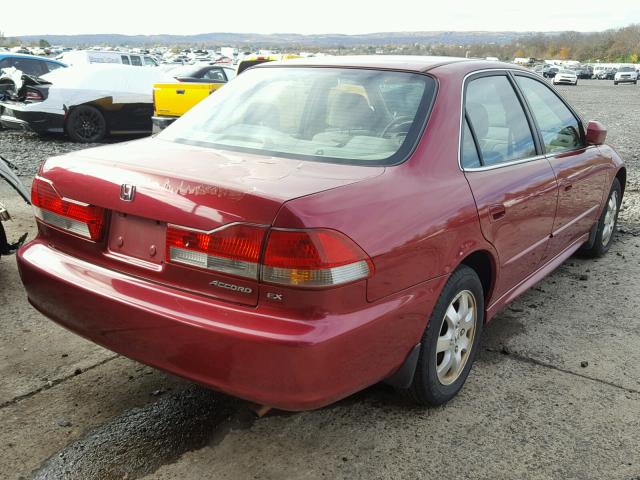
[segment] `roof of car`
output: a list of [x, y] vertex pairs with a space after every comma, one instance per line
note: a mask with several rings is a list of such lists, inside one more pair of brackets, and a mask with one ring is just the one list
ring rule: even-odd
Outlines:
[[274, 66], [286, 65], [295, 66], [307, 66], [367, 68], [400, 70], [418, 72], [424, 72], [441, 66], [455, 63], [472, 62], [482, 62], [494, 68], [498, 67], [509, 68], [513, 68], [517, 66], [499, 62], [456, 57], [434, 56], [398, 56], [376, 55], [363, 55], [361, 56], [332, 56], [310, 57], [299, 59], [293, 59], [284, 61], [270, 62], [259, 65], [255, 68], [266, 68]]
[[9, 58], [24, 58], [33, 59], [51, 62], [67, 66], [64, 63], [54, 59], [45, 57], [26, 54], [15, 53], [9, 52], [0, 52], [0, 59]]

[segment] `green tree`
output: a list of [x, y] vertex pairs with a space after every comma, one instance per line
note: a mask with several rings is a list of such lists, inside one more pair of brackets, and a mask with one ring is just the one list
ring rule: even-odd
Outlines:
[[39, 47], [42, 48], [48, 48], [51, 46], [49, 42], [48, 41], [44, 39], [40, 39], [39, 42]]

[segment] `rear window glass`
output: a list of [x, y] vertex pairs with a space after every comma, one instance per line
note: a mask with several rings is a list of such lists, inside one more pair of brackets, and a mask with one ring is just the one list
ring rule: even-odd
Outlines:
[[416, 143], [435, 92], [435, 82], [431, 77], [412, 73], [354, 69], [285, 67], [250, 70], [202, 102], [160, 134], [158, 138], [193, 145], [336, 163], [385, 165], [397, 163], [405, 159]]

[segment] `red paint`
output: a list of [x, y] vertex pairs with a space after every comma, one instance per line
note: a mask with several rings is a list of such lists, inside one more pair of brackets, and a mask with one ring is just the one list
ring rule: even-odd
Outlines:
[[[255, 402], [290, 410], [315, 408], [331, 403], [393, 374], [423, 334], [432, 309], [450, 273], [473, 252], [483, 252], [492, 266], [491, 283], [486, 302], [488, 318], [560, 263], [583, 241], [602, 209], [608, 188], [623, 164], [612, 148], [592, 146], [572, 153], [492, 170], [463, 173], [458, 164], [461, 93], [464, 76], [479, 69], [515, 67], [490, 62], [379, 58], [353, 60], [334, 58], [326, 60], [332, 65], [429, 72], [438, 82], [438, 92], [427, 126], [412, 156], [401, 165], [386, 167], [345, 166], [211, 150], [149, 139], [77, 152], [48, 160], [39, 174], [51, 181], [60, 195], [104, 208], [110, 214], [105, 238], [94, 243], [40, 223], [38, 237], [18, 251], [18, 264], [31, 303], [48, 317], [74, 331], [117, 352], [200, 383]], [[371, 277], [338, 287], [316, 289], [264, 284], [255, 279], [235, 277], [165, 262], [166, 244], [159, 245], [169, 223], [207, 232], [236, 221], [284, 229], [332, 229], [346, 236], [373, 263]], [[119, 199], [120, 184], [136, 185], [135, 201], [124, 202]], [[211, 281], [243, 287], [244, 293], [210, 286]], [[326, 61], [314, 58], [301, 64]], [[134, 219], [130, 225], [121, 214]]]

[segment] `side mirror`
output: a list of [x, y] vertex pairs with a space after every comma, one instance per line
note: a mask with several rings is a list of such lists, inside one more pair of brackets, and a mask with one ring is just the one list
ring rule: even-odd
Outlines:
[[586, 133], [586, 138], [585, 138], [587, 145], [601, 145], [605, 143], [606, 138], [607, 134], [607, 130], [600, 122], [596, 121], [589, 121], [587, 126]]

